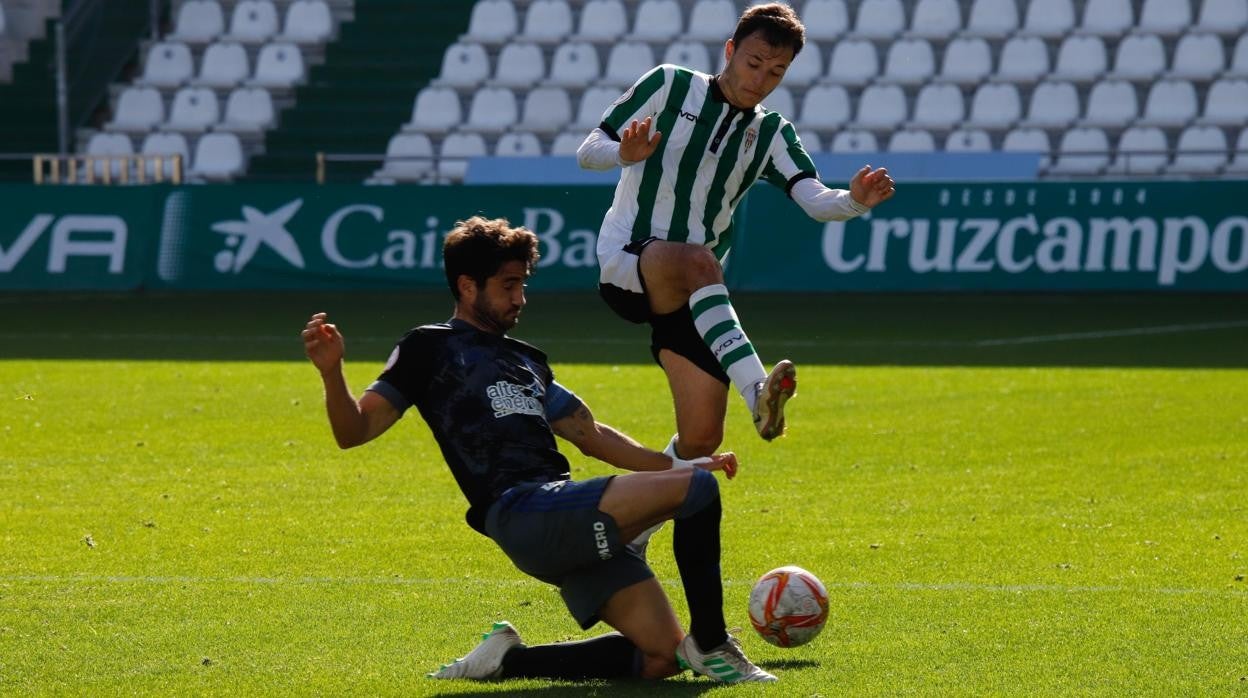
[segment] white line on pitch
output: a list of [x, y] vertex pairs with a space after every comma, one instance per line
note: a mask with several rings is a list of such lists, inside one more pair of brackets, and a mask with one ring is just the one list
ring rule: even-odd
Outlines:
[[1182, 333], [1248, 327], [1248, 320], [1184, 324], [1083, 332], [1028, 336], [978, 341], [973, 344], [982, 347], [1082, 340], [1087, 340], [1122, 337]]

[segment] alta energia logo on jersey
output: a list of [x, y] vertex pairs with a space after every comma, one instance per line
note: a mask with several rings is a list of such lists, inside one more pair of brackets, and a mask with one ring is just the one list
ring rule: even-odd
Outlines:
[[494, 411], [494, 417], [498, 418], [514, 414], [533, 415], [539, 416], [544, 414], [544, 409], [541, 402], [529, 394], [529, 390], [521, 386], [503, 381], [499, 381], [485, 389], [487, 396], [490, 400], [491, 407]]

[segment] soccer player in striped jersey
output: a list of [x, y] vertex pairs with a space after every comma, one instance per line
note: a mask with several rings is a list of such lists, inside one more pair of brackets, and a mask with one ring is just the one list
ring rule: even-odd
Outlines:
[[860, 215], [894, 195], [894, 182], [885, 169], [861, 168], [846, 191], [825, 187], [789, 120], [762, 106], [804, 44], [804, 26], [789, 5], [774, 3], [747, 8], [724, 49], [725, 69], [713, 76], [675, 65], [661, 65], [648, 72], [608, 108], [601, 123], [578, 148], [578, 160], [585, 169], [623, 168], [613, 202], [602, 223], [597, 248], [600, 267], [600, 292], [609, 306], [625, 320], [652, 325], [652, 353], [667, 375], [676, 406], [677, 432], [667, 452], [691, 458], [712, 454], [722, 441], [728, 384], [732, 384], [750, 407], [759, 436], [769, 441], [785, 432], [784, 405], [796, 390], [796, 368], [786, 359], [767, 372], [743, 329], [724, 285], [722, 263], [733, 241], [733, 212], [751, 185], [760, 178], [782, 189], [816, 221], [844, 220]]

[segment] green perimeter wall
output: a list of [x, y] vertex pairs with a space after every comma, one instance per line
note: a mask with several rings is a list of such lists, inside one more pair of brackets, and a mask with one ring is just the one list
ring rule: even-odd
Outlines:
[[[596, 285], [595, 232], [613, 196], [611, 187], [381, 187], [248, 184], [180, 187], [74, 187], [0, 186], [0, 290], [399, 288], [445, 288], [440, 251], [442, 236], [456, 220], [475, 214], [506, 217], [539, 233], [543, 255], [532, 288], [592, 290]], [[903, 184], [896, 198], [867, 216], [845, 223], [817, 223], [771, 187], [758, 187], [738, 211], [736, 246], [726, 263], [728, 283], [733, 289], [763, 291], [1098, 290], [1248, 291], [1248, 182], [1097, 183]]]

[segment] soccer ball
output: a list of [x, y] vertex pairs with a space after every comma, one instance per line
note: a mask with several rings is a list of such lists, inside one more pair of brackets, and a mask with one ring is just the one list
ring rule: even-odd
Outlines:
[[809, 572], [797, 566], [784, 566], [767, 572], [755, 583], [749, 598], [749, 616], [754, 629], [769, 643], [782, 647], [793, 647], [808, 643], [820, 633], [827, 618], [829, 607], [826, 589], [819, 579]]

